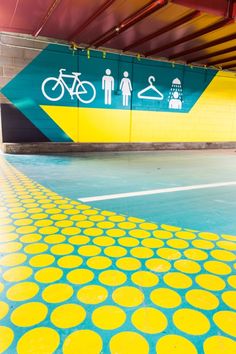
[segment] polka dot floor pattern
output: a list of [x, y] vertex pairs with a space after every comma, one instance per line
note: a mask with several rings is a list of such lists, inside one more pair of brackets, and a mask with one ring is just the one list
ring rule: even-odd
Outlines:
[[68, 354], [108, 354], [236, 354], [236, 253], [236, 236], [194, 231], [168, 225], [158, 225], [135, 218], [97, 209], [63, 197], [43, 187], [16, 170], [1, 158], [0, 165], [0, 353], [37, 354], [61, 353]]

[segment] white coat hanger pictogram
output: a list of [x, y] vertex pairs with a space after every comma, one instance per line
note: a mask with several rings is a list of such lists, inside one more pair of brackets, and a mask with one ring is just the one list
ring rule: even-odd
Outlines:
[[[164, 96], [163, 95], [153, 84], [154, 81], [155, 83], [155, 77], [153, 76], [149, 76], [148, 81], [150, 85], [144, 89], [139, 92], [138, 94], [138, 98], [142, 99], [155, 100], [163, 100]], [[149, 95], [143, 95], [146, 93], [151, 91], [154, 92], [159, 96]]]

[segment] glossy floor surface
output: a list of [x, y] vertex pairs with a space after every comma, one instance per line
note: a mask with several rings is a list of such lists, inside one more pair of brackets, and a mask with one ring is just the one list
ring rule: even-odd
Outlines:
[[[77, 200], [79, 198], [149, 190], [194, 185], [218, 183], [236, 181], [236, 152], [232, 150], [209, 150], [207, 151], [188, 151], [112, 153], [92, 153], [76, 155], [50, 155], [34, 156], [8, 155], [7, 160], [28, 176], [63, 196]], [[142, 218], [154, 222], [160, 222], [198, 230], [225, 233], [236, 233], [236, 186], [223, 187], [203, 189], [137, 197], [89, 202], [92, 206]]]
[[[229, 354], [236, 353], [236, 273], [236, 236], [226, 228], [226, 232], [206, 232], [189, 230], [191, 220], [183, 214], [180, 225], [171, 226], [160, 216], [158, 224], [133, 215], [122, 215], [112, 210], [101, 208], [100, 202], [93, 206], [81, 203], [70, 198], [73, 187], [78, 189], [78, 196], [92, 189], [91, 195], [97, 195], [98, 189], [93, 167], [83, 182], [87, 189], [80, 192], [77, 184], [72, 187], [68, 170], [74, 158], [67, 158], [62, 172], [59, 162], [54, 171], [50, 166], [51, 157], [21, 157], [9, 157], [15, 160], [14, 166], [21, 158], [21, 167], [17, 169], [0, 157], [0, 166], [0, 353], [37, 354], [61, 353], [98, 354]], [[105, 185], [107, 174], [103, 168], [104, 190], [100, 190], [100, 194], [106, 194], [109, 187]], [[219, 166], [213, 181], [222, 180]], [[234, 164], [228, 166], [222, 156], [222, 164], [233, 172]], [[135, 191], [141, 178], [133, 178]], [[30, 158], [35, 160], [34, 168], [28, 166]], [[178, 183], [184, 185], [180, 175], [185, 173], [180, 171]], [[55, 184], [49, 190], [48, 179]], [[31, 172], [26, 174], [21, 173], [28, 168]], [[233, 201], [233, 187], [225, 187], [230, 189]], [[183, 221], [189, 229], [181, 228]], [[52, 157], [59, 160], [63, 162], [63, 157]], [[146, 203], [146, 212], [151, 202]], [[89, 162], [84, 164], [83, 173]], [[174, 211], [170, 202], [169, 209]], [[173, 179], [170, 171], [169, 180]], [[193, 221], [192, 228], [197, 228]], [[231, 161], [235, 158], [232, 152]]]

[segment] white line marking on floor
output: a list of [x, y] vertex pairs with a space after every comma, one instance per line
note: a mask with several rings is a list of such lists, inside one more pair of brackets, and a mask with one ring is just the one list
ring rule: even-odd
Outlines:
[[208, 184], [193, 185], [187, 186], [177, 187], [158, 189], [142, 191], [132, 192], [128, 193], [124, 193], [105, 195], [90, 197], [78, 198], [79, 201], [84, 202], [90, 202], [106, 200], [124, 198], [134, 197], [157, 194], [168, 193], [191, 190], [202, 189], [221, 187], [236, 185], [236, 180], [231, 182], [216, 183]]

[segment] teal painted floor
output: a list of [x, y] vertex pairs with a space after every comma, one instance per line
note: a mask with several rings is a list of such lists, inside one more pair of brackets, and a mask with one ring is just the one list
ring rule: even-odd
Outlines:
[[[36, 156], [8, 155], [7, 160], [29, 177], [60, 194], [75, 199], [101, 195], [140, 191], [153, 189], [193, 185], [198, 184], [227, 182], [236, 180], [236, 152], [231, 150], [210, 150], [208, 151], [149, 152], [115, 153], [90, 153], [67, 155], [44, 155]], [[231, 186], [217, 188], [178, 192], [165, 194], [92, 202], [92, 206], [142, 218], [155, 222], [160, 222], [187, 228], [222, 233], [236, 234], [236, 186]]]

